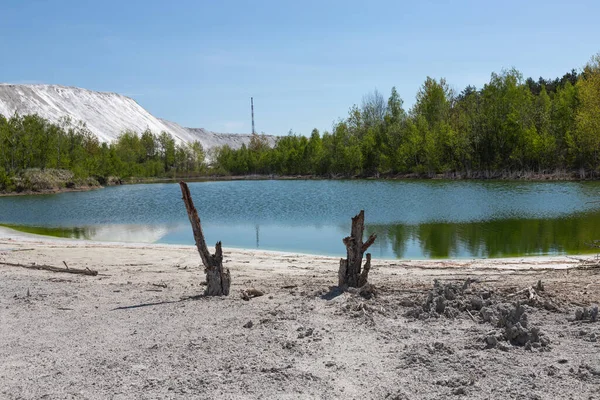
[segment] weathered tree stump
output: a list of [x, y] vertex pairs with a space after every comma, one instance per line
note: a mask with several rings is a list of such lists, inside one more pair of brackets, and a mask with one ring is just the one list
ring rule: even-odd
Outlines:
[[229, 269], [224, 269], [222, 263], [223, 259], [221, 243], [220, 241], [216, 243], [215, 254], [211, 255], [207, 247], [198, 214], [193, 202], [189, 189], [186, 183], [181, 180], [180, 185], [188, 216], [191, 224], [196, 245], [204, 266], [207, 280], [207, 286], [204, 295], [211, 296], [229, 295], [231, 280]]
[[367, 282], [369, 273], [371, 266], [371, 254], [367, 253], [364, 268], [362, 266], [362, 260], [364, 252], [373, 244], [377, 236], [372, 234], [363, 244], [364, 220], [364, 210], [361, 210], [359, 214], [352, 218], [352, 222], [351, 235], [342, 240], [345, 245], [347, 250], [347, 259], [341, 259], [339, 273], [339, 287], [363, 287]]

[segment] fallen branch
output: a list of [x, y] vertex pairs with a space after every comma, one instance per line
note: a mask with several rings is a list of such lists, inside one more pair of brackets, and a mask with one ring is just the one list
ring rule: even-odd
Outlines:
[[285, 285], [280, 288], [285, 289], [291, 289], [296, 288], [299, 286], [295, 284], [291, 284], [289, 285]]
[[508, 298], [510, 298], [526, 292], [529, 292], [531, 296], [531, 290], [533, 290], [531, 286], [526, 288], [525, 288], [514, 293], [507, 295]]
[[241, 298], [246, 301], [249, 301], [251, 298], [263, 296], [264, 292], [260, 290], [253, 288], [248, 288], [250, 289], [241, 290]]
[[90, 276], [94, 276], [98, 275], [98, 271], [90, 270], [89, 268], [83, 269], [67, 268], [63, 268], [46, 265], [28, 265], [15, 263], [1, 262], [0, 261], [0, 265], [4, 265], [29, 269], [43, 270], [60, 273], [66, 273], [86, 275]]
[[32, 251], [36, 249], [30, 248], [26, 248], [22, 249], [18, 248], [2, 248], [0, 251], [10, 251], [14, 252], [23, 251]]
[[[525, 294], [529, 295], [527, 296], [529, 301], [538, 301], [539, 297], [535, 289], [531, 286], [528, 287], [523, 289], [516, 292], [512, 294], [507, 295], [507, 298], [511, 298], [521, 294]], [[541, 281], [538, 281], [538, 286], [541, 285]]]
[[583, 263], [574, 267], [568, 268], [567, 267], [567, 271], [572, 270], [588, 270], [600, 268], [600, 263], [593, 263], [585, 264], [587, 263]]
[[471, 319], [475, 322], [478, 322], [469, 310], [468, 309], [466, 310]]
[[572, 256], [567, 256], [565, 257], [571, 259], [584, 263], [588, 263], [588, 262], [592, 261], [593, 258], [583, 258]]

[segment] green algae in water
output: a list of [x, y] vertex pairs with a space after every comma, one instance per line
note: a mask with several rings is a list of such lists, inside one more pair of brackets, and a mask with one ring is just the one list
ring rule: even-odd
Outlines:
[[53, 237], [75, 239], [80, 239], [91, 240], [93, 237], [93, 233], [91, 228], [74, 227], [50, 227], [32, 226], [8, 224], [0, 224], [0, 226], [15, 230], [20, 232]]

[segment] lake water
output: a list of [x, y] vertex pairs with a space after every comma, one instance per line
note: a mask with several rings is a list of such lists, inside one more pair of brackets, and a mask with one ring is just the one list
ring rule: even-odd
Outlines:
[[[397, 258], [496, 257], [533, 255], [595, 253], [588, 243], [600, 238], [600, 183], [552, 182], [430, 181], [286, 181], [266, 180], [260, 181], [199, 182], [189, 184], [209, 245], [221, 239], [224, 247], [253, 248], [330, 255], [345, 255], [342, 237], [349, 235], [351, 217], [364, 208], [367, 234], [376, 233], [378, 238], [370, 250], [375, 258]], [[13, 225], [22, 230], [51, 235], [93, 240], [181, 244], [194, 243], [178, 184], [148, 184], [111, 187], [96, 191], [32, 196], [0, 197], [0, 224]]]

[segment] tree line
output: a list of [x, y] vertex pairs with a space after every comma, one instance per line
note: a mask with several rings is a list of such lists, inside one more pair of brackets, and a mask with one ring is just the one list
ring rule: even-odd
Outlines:
[[113, 143], [100, 143], [97, 137], [91, 133], [84, 123], [74, 123], [68, 118], [63, 118], [55, 124], [37, 115], [14, 115], [8, 118], [0, 114], [0, 190], [11, 191], [14, 177], [23, 171], [34, 168], [42, 169], [64, 169], [72, 171], [77, 178], [95, 177], [102, 183], [110, 177], [150, 177], [197, 174], [204, 172], [205, 164], [205, 154], [200, 142], [177, 144], [172, 136], [165, 132], [155, 134], [148, 130], [140, 134], [130, 131], [123, 132]]
[[492, 74], [489, 81], [480, 90], [470, 85], [458, 93], [443, 79], [427, 78], [417, 93], [414, 106], [405, 111], [402, 99], [394, 87], [387, 100], [377, 91], [364, 96], [361, 105], [351, 107], [348, 116], [334, 123], [331, 131], [320, 132], [315, 128], [309, 137], [292, 133], [278, 138], [273, 148], [264, 135], [253, 135], [248, 145], [235, 150], [228, 146], [212, 149], [208, 157], [199, 142], [178, 145], [170, 134], [126, 131], [111, 143], [101, 143], [83, 123], [64, 118], [54, 124], [37, 115], [0, 116], [0, 190], [11, 190], [13, 178], [26, 169], [68, 169], [80, 178], [95, 177], [102, 183], [109, 177], [153, 177], [209, 174], [232, 175], [262, 174], [277, 175], [313, 175], [326, 177], [373, 176], [456, 174], [475, 177], [500, 175], [526, 171], [538, 173], [577, 172], [581, 176], [596, 176], [599, 171], [600, 153], [600, 53], [580, 71], [573, 70], [554, 80], [525, 78], [515, 68]]
[[291, 133], [278, 139], [274, 148], [269, 147], [264, 137], [255, 136], [248, 146], [235, 150], [226, 146], [216, 150], [214, 167], [225, 173], [236, 174], [317, 175], [322, 176], [375, 176], [399, 174], [415, 174], [424, 175], [451, 173], [475, 176], [507, 174], [517, 171], [548, 173], [559, 171], [576, 171], [582, 175], [598, 173], [600, 152], [600, 53], [579, 72], [573, 70], [554, 80], [525, 78], [515, 68], [492, 74], [489, 81], [480, 90], [470, 85], [458, 93], [443, 79], [427, 78], [417, 93], [415, 105], [408, 111], [403, 108], [403, 101], [394, 87], [387, 101], [376, 91], [364, 97], [361, 106], [352, 106], [347, 117], [335, 123], [331, 131], [321, 134], [315, 128], [309, 137]]

